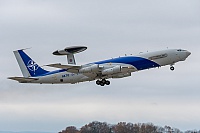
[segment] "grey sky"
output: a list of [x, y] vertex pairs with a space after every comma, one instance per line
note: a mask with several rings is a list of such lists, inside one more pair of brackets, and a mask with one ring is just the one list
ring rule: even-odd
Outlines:
[[[70, 125], [74, 125], [80, 127], [93, 120], [104, 121], [111, 123], [115, 123], [122, 121], [135, 123], [140, 122], [152, 122], [155, 124], [163, 126], [166, 124], [179, 128], [182, 130], [191, 129], [200, 127], [200, 92], [199, 77], [200, 71], [199, 67], [200, 47], [200, 0], [156, 0], [152, 1], [144, 0], [125, 0], [121, 1], [111, 0], [103, 0], [99, 1], [89, 0], [62, 0], [58, 1], [20, 0], [16, 1], [4, 0], [0, 0], [0, 39], [1, 53], [0, 60], [2, 64], [0, 68], [1, 75], [0, 80], [1, 85], [0, 90], [0, 130], [15, 130], [20, 131], [24, 130], [59, 131]], [[133, 73], [132, 77], [120, 79], [111, 80], [111, 85], [103, 88], [95, 85], [95, 82], [88, 82], [75, 85], [43, 85], [21, 84], [5, 79], [10, 76], [21, 76], [20, 71], [12, 51], [17, 49], [31, 47], [33, 48], [26, 51], [33, 59], [41, 65], [58, 62], [65, 63], [65, 57], [57, 57], [52, 55], [53, 51], [72, 45], [84, 45], [88, 47], [88, 50], [76, 56], [78, 64], [81, 64], [113, 57], [122, 56], [125, 54], [137, 54], [140, 52], [159, 50], [168, 48], [182, 48], [191, 51], [192, 55], [184, 62], [179, 63], [175, 66], [176, 70], [172, 72], [166, 67]]]

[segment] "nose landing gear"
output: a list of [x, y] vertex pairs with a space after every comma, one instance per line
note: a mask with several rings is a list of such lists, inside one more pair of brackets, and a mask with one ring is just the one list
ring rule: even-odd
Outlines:
[[98, 80], [97, 79], [96, 84], [102, 86], [106, 85], [110, 85], [110, 81], [103, 79], [102, 80]]
[[172, 67], [171, 65], [170, 70], [174, 71], [175, 69], [173, 65]]

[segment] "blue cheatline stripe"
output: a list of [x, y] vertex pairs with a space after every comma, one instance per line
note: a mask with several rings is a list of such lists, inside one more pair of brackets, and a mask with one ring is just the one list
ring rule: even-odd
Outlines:
[[39, 64], [37, 64], [25, 53], [21, 50], [18, 50], [19, 53], [22, 59], [25, 64], [25, 65], [27, 68], [27, 69], [32, 77], [34, 77], [42, 75], [47, 73], [50, 72], [43, 69], [39, 66], [37, 65]]
[[59, 73], [68, 71], [65, 69], [59, 69], [61, 70], [57, 70], [45, 73], [46, 74], [38, 75], [41, 76], [45, 76]]
[[128, 57], [121, 57], [107, 60], [96, 62], [94, 62], [94, 64], [98, 64], [111, 63], [119, 63], [128, 64], [132, 65], [138, 69], [136, 70], [142, 70], [151, 68], [156, 67], [160, 67], [160, 65], [150, 60], [144, 58], [131, 56], [126, 56]]

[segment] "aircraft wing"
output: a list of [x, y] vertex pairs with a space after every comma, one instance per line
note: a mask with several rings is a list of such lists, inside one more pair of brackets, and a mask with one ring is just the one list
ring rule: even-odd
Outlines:
[[51, 64], [47, 65], [46, 66], [58, 68], [65, 69], [67, 69], [68, 72], [77, 73], [78, 73], [80, 68], [81, 68], [81, 66], [73, 65], [63, 65], [59, 63], [55, 64]]
[[33, 78], [19, 77], [10, 77], [7, 79], [15, 80], [21, 83], [25, 83], [30, 82], [36, 80], [38, 80], [38, 78]]

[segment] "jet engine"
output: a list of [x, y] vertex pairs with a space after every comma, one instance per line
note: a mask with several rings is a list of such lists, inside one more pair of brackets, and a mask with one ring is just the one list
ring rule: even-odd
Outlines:
[[122, 78], [131, 76], [131, 73], [123, 73], [125, 74], [121, 73], [123, 74], [116, 74], [111, 77], [114, 78]]
[[79, 71], [81, 73], [86, 73], [93, 72], [97, 72], [101, 69], [100, 68], [98, 64], [94, 64], [94, 65], [86, 67], [81, 68]]
[[122, 71], [121, 66], [114, 66], [116, 67], [106, 69], [102, 71], [102, 74], [105, 75], [110, 75], [121, 72]]

